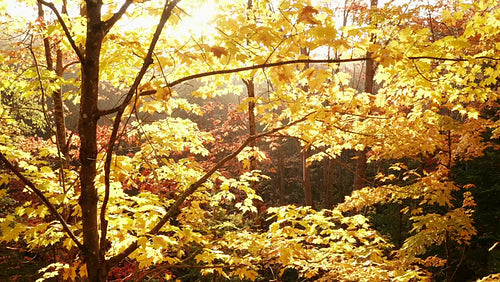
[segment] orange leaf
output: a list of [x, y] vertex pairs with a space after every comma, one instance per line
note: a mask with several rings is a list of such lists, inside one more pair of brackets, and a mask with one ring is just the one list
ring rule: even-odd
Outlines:
[[304, 22], [314, 25], [316, 25], [320, 23], [314, 18], [314, 14], [317, 14], [318, 12], [319, 11], [311, 6], [304, 6], [306, 7], [302, 8], [299, 14], [298, 20], [299, 24], [300, 22]]
[[227, 50], [225, 48], [218, 46], [212, 46], [214, 47], [210, 47], [210, 51], [217, 57], [219, 58], [223, 55], [227, 56], [228, 54]]

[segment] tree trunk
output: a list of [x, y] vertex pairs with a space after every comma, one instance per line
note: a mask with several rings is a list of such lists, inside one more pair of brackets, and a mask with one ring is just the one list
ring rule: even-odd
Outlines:
[[[255, 88], [253, 79], [248, 79], [250, 80], [243, 80], [247, 88], [247, 94], [249, 99], [250, 99], [248, 103], [248, 122], [249, 134], [250, 136], [255, 135], [256, 135], [256, 129], [255, 106]], [[249, 169], [250, 171], [258, 169], [257, 168], [257, 161], [253, 155], [250, 159], [250, 165]], [[251, 141], [249, 145], [252, 147], [256, 147], [257, 146], [257, 142], [255, 139]]]
[[361, 151], [357, 151], [356, 156], [357, 157], [356, 161], [356, 165], [354, 178], [353, 187], [353, 191], [363, 188], [366, 182], [366, 176], [367, 160], [366, 149]]
[[[245, 80], [243, 80], [247, 88], [247, 94], [249, 99], [248, 104], [248, 122], [249, 136], [256, 135], [256, 129], [255, 106], [255, 100], [254, 102], [255, 94], [255, 88], [253, 79]], [[250, 156], [249, 171], [253, 171], [257, 169], [257, 161], [255, 156]], [[254, 200], [254, 204], [257, 209], [257, 213], [260, 215], [262, 211], [262, 202], [258, 201], [259, 200]], [[249, 146], [256, 149], [257, 143], [256, 138], [250, 141]], [[257, 192], [257, 182], [253, 181], [250, 184], [252, 189]], [[251, 1], [248, 2], [251, 4]]]
[[[353, 191], [358, 190], [364, 187], [366, 181], [367, 155], [367, 149], [365, 149], [357, 152], [356, 170], [353, 187]], [[373, 60], [366, 60], [365, 81], [365, 92], [367, 93], [374, 94], [374, 84], [375, 64]], [[371, 11], [375, 10], [378, 4], [378, 0], [371, 0]], [[367, 52], [367, 58], [370, 58], [372, 54], [371, 52]], [[372, 36], [372, 42], [374, 39]], [[370, 20], [371, 23], [371, 17]]]
[[[63, 158], [61, 160], [61, 167], [65, 169], [69, 168], [69, 152], [66, 140], [66, 129], [64, 117], [64, 112], [62, 96], [62, 89], [58, 89], [52, 93], [53, 105], [54, 109], [53, 112], [53, 116], [56, 128], [56, 144], [60, 154]], [[48, 36], [43, 39], [45, 57], [48, 70], [53, 71], [54, 69], [54, 64], [52, 56], [52, 51]], [[63, 73], [63, 55], [61, 50], [57, 46], [56, 55], [56, 59], [55, 72], [57, 76], [62, 77]], [[41, 3], [37, 2], [38, 12], [38, 16], [40, 19], [44, 19], [44, 12]], [[64, 0], [63, 5], [63, 13], [66, 13], [66, 4]]]
[[308, 166], [307, 165], [306, 161], [309, 155], [309, 150], [304, 148], [303, 152], [301, 153], [302, 157], [302, 164], [303, 180], [303, 184], [305, 196], [305, 204], [314, 208], [313, 201], [311, 186], [310, 179], [310, 170]]
[[326, 158], [325, 158], [323, 162], [323, 181], [324, 201], [323, 199], [324, 204], [324, 208], [328, 209], [332, 207], [334, 203], [334, 190], [333, 192], [334, 184], [333, 186], [334, 178], [334, 173], [333, 160]]
[[[254, 83], [253, 78], [247, 80], [243, 79], [243, 81], [247, 88], [247, 95], [249, 99], [248, 106], [248, 118], [249, 136], [256, 135], [256, 130], [255, 107], [255, 87]], [[254, 156], [250, 157], [250, 165], [249, 170], [252, 171], [257, 169], [257, 162]], [[247, 9], [249, 13], [247, 17], [249, 17], [251, 11], [253, 6], [253, 0], [247, 0]], [[257, 144], [257, 140], [253, 139], [249, 145], [254, 148]]]
[[97, 141], [96, 134], [98, 115], [98, 107], [99, 67], [100, 52], [104, 33], [101, 20], [101, 1], [87, 1], [87, 29], [84, 60], [82, 63], [82, 77], [80, 107], [78, 126], [81, 143], [80, 152], [80, 160], [81, 166], [80, 171], [81, 193], [79, 201], [82, 212], [83, 243], [86, 248], [85, 260], [87, 268], [89, 281], [106, 281], [107, 271], [105, 264], [99, 257], [98, 212], [98, 197], [96, 188], [94, 184], [96, 173]]
[[278, 168], [279, 188], [278, 193], [279, 197], [280, 205], [285, 205], [286, 200], [285, 199], [285, 167], [284, 160], [283, 143], [278, 149]]
[[[54, 114], [54, 119], [56, 127], [56, 138], [57, 146], [63, 158], [62, 163], [62, 167], [66, 170], [69, 166], [69, 153], [66, 135], [66, 129], [64, 113], [64, 109], [62, 95], [62, 89], [57, 89], [59, 90], [53, 92]], [[56, 54], [56, 75], [62, 78], [63, 72], [63, 63], [62, 61], [63, 57], [61, 49], [57, 49]]]

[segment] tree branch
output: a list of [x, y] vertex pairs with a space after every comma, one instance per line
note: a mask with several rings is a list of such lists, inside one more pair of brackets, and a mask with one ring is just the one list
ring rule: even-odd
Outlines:
[[[363, 61], [370, 59], [363, 57], [361, 58], [339, 59], [300, 59], [287, 61], [283, 61], [271, 63], [266, 63], [250, 66], [231, 69], [213, 71], [196, 74], [184, 77], [180, 79], [174, 81], [165, 85], [165, 87], [172, 87], [182, 83], [193, 79], [223, 74], [227, 74], [240, 72], [257, 69], [273, 67], [285, 65], [297, 64], [304, 63], [341, 63]], [[99, 111], [100, 116], [106, 115], [117, 112], [123, 105], [123, 102], [122, 104], [114, 108]], [[156, 93], [156, 91], [147, 90], [149, 91], [140, 93], [141, 96], [151, 95]]]
[[[260, 64], [256, 65], [231, 69], [212, 71], [191, 75], [178, 79], [165, 85], [165, 87], [172, 87], [184, 82], [194, 79], [199, 78], [223, 74], [236, 73], [256, 69], [273, 67], [285, 65], [305, 63], [342, 63], [364, 61], [373, 59], [374, 58], [363, 57], [358, 58], [342, 59], [300, 59], [294, 60]], [[447, 61], [454, 61], [456, 62], [467, 61], [471, 59], [482, 59], [500, 61], [500, 58], [486, 56], [472, 57], [468, 59], [466, 58], [447, 58], [427, 56], [413, 56], [407, 58], [411, 60], [420, 60], [425, 59]], [[117, 112], [122, 105], [109, 109], [99, 111], [100, 116], [106, 115]], [[146, 90], [138, 95], [143, 96], [152, 95], [156, 93], [156, 90]]]
[[117, 112], [124, 110], [136, 92], [138, 87], [148, 68], [153, 62], [152, 57], [154, 49], [166, 22], [170, 16], [173, 9], [177, 4], [181, 0], [174, 0], [165, 6], [159, 23], [151, 41], [150, 46], [146, 55], [142, 66], [140, 70], [128, 92], [123, 102], [119, 105], [111, 109], [107, 110], [101, 110], [98, 112], [98, 116], [101, 116]]
[[61, 15], [53, 3], [42, 0], [37, 0], [39, 4], [40, 3], [46, 6], [52, 10], [55, 14], [57, 18], [59, 23], [63, 29], [67, 39], [74, 50], [80, 62], [84, 62], [84, 56], [82, 52], [78, 47], [76, 43], [72, 37], [70, 32]]
[[287, 61], [283, 61], [270, 63], [266, 63], [250, 66], [231, 69], [214, 71], [187, 76], [167, 84], [166, 87], [172, 87], [179, 84], [189, 80], [204, 77], [225, 74], [241, 72], [256, 69], [280, 66], [285, 65], [296, 64], [305, 63], [303, 64], [316, 63], [341, 63], [363, 61], [370, 59], [363, 57], [361, 58], [337, 59], [300, 59]]
[[85, 247], [80, 243], [63, 218], [59, 213], [55, 207], [44, 195], [38, 188], [36, 188], [35, 184], [27, 178], [21, 173], [17, 167], [15, 167], [0, 151], [0, 161], [12, 172], [33, 192], [39, 197], [42, 202], [49, 210], [52, 215], [59, 221], [67, 235], [68, 235], [82, 252], [86, 253]]
[[413, 60], [419, 60], [426, 59], [433, 60], [448, 61], [459, 62], [468, 61], [472, 59], [485, 60], [489, 60], [500, 61], [500, 58], [498, 58], [487, 56], [481, 56], [466, 58], [461, 57], [457, 58], [445, 58], [441, 57], [425, 56], [410, 56], [412, 57], [408, 57], [408, 59]]
[[[127, 94], [122, 104], [117, 107], [117, 113], [114, 120], [112, 131], [108, 145], [104, 167], [105, 179], [105, 188], [104, 197], [100, 212], [101, 231], [100, 254], [101, 259], [104, 261], [106, 249], [107, 221], [105, 217], [110, 194], [110, 169], [114, 146], [116, 141], [123, 114], [126, 107], [137, 91], [137, 87], [138, 87], [149, 66], [152, 62], [152, 54], [163, 29], [168, 19], [169, 19], [174, 8], [180, 0], [175, 0], [165, 4], [160, 20], [150, 44], [149, 49], [142, 66]], [[127, 8], [122, 6], [121, 10]]]
[[[162, 227], [166, 224], [168, 220], [172, 218], [176, 215], [178, 210], [188, 197], [192, 194], [202, 185], [218, 170], [222, 167], [229, 161], [234, 158], [252, 141], [265, 136], [270, 135], [289, 127], [304, 121], [315, 112], [312, 112], [297, 120], [287, 124], [256, 135], [248, 136], [246, 140], [233, 152], [222, 159], [194, 183], [189, 186], [189, 188], [180, 195], [160, 220], [148, 233], [150, 235], [154, 235], [158, 233]], [[125, 250], [111, 258], [107, 262], [109, 268], [117, 264], [128, 256], [138, 248], [138, 243], [136, 240], [128, 247]]]
[[134, 0], [126, 0], [117, 12], [110, 18], [106, 21], [104, 23], [104, 32], [106, 35], [109, 31], [114, 25], [123, 15], [126, 11], [127, 9], [133, 1]]

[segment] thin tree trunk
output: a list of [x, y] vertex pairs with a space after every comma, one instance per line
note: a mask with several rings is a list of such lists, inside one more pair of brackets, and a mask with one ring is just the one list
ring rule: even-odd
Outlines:
[[[250, 80], [243, 80], [247, 88], [247, 94], [249, 99], [248, 106], [248, 121], [249, 135], [251, 136], [256, 135], [256, 128], [255, 105], [255, 87], [253, 79], [248, 79]], [[257, 162], [256, 158], [252, 156], [250, 159], [250, 165], [249, 169], [250, 171], [258, 169], [257, 168]], [[249, 145], [252, 147], [256, 147], [257, 146], [257, 142], [256, 140], [252, 140]]]
[[[314, 208], [313, 201], [311, 186], [310, 179], [310, 169], [307, 165], [306, 161], [309, 156], [309, 152], [310, 153], [308, 148], [304, 148], [301, 155], [302, 157], [302, 166], [303, 180], [303, 184], [305, 196], [305, 204]], [[309, 55], [309, 50], [305, 47], [301, 47], [300, 50], [300, 54], [303, 55]], [[310, 67], [309, 62], [304, 65], [303, 71], [304, 71]], [[309, 86], [302, 86], [301, 89], [305, 91], [308, 91]]]
[[[256, 135], [256, 129], [255, 106], [255, 87], [253, 77], [247, 80], [243, 80], [247, 88], [247, 95], [249, 99], [248, 106], [248, 112], [249, 134], [251, 136]], [[257, 169], [257, 162], [253, 155], [250, 159], [250, 165], [249, 170], [252, 171]], [[247, 10], [251, 11], [253, 7], [253, 0], [247, 0]], [[250, 143], [250, 147], [256, 147], [258, 141], [254, 139]]]
[[[57, 89], [59, 90], [54, 91], [52, 95], [53, 96], [54, 110], [54, 119], [56, 127], [56, 138], [57, 146], [63, 157], [62, 166], [66, 170], [69, 166], [69, 153], [66, 134], [66, 129], [64, 111], [63, 101], [62, 96], [62, 89]], [[63, 57], [61, 49], [57, 49], [56, 54], [56, 75], [62, 78], [63, 72]]]
[[308, 166], [307, 165], [306, 161], [309, 155], [309, 150], [305, 148], [301, 154], [302, 158], [302, 164], [303, 182], [305, 197], [305, 204], [314, 208], [313, 201], [311, 186], [310, 179], [310, 170]]
[[324, 208], [328, 209], [332, 207], [334, 203], [334, 190], [333, 192], [334, 184], [333, 186], [334, 178], [334, 173], [333, 160], [326, 158], [323, 162], [323, 180], [324, 188], [323, 186], [324, 194]]
[[279, 188], [278, 193], [279, 197], [280, 205], [285, 205], [285, 167], [284, 160], [283, 143], [278, 149], [278, 168]]
[[[364, 187], [366, 180], [367, 156], [367, 149], [365, 149], [357, 152], [356, 171], [353, 186], [353, 190], [358, 190]], [[365, 92], [367, 93], [374, 94], [374, 86], [375, 62], [372, 60], [366, 60], [365, 81]], [[378, 4], [378, 0], [371, 0], [371, 11], [376, 9]], [[367, 58], [371, 58], [372, 54], [371, 52], [367, 52]], [[374, 39], [372, 36], [372, 42]], [[371, 23], [371, 17], [370, 20]]]
[[97, 127], [98, 113], [99, 61], [102, 42], [104, 35], [101, 19], [101, 1], [87, 1], [87, 29], [84, 60], [82, 63], [82, 77], [80, 107], [78, 126], [81, 143], [80, 152], [80, 160], [81, 166], [80, 171], [81, 193], [79, 201], [82, 212], [82, 220], [83, 240], [87, 250], [85, 257], [89, 281], [106, 281], [107, 271], [104, 262], [100, 261], [99, 254], [98, 211], [98, 196], [94, 181], [96, 174], [97, 140], [96, 131]]
[[329, 190], [329, 189], [330, 184], [329, 179], [330, 172], [328, 163], [329, 164], [328, 160], [330, 160], [326, 158], [324, 159], [323, 160], [323, 205], [326, 209], [328, 207], [330, 203], [329, 203], [328, 199], [330, 191]]
[[[53, 116], [56, 128], [55, 134], [57, 147], [62, 157], [61, 162], [61, 167], [65, 169], [69, 168], [69, 152], [66, 140], [66, 129], [64, 117], [62, 94], [62, 89], [58, 89], [52, 93], [54, 111], [53, 109]], [[53, 71], [54, 69], [54, 64], [52, 56], [52, 47], [51, 49], [49, 38], [46, 36], [43, 40], [45, 57], [48, 70]], [[56, 53], [56, 57], [55, 72], [58, 77], [62, 77], [63, 73], [63, 55], [61, 50], [57, 46]], [[38, 9], [38, 16], [40, 19], [44, 19], [44, 12], [41, 3], [37, 3]], [[63, 13], [66, 13], [66, 0], [63, 3]]]

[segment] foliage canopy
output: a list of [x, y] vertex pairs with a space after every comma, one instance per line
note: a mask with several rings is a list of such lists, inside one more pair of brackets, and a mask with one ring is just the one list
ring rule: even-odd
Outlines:
[[[497, 111], [499, 98], [500, 8], [497, 1], [437, 1], [432, 5], [415, 1], [378, 5], [377, 1], [351, 1], [329, 4], [318, 1], [203, 1], [215, 12], [210, 21], [204, 21], [199, 1], [20, 0], [18, 4], [30, 8], [34, 16], [13, 16], [2, 2], [0, 8], [3, 29], [0, 74], [0, 159], [4, 172], [1, 176], [0, 242], [20, 242], [33, 251], [52, 246], [62, 252], [57, 260], [41, 270], [42, 280], [56, 275], [72, 280], [104, 281], [126, 265], [135, 266], [130, 273], [138, 281], [147, 277], [175, 278], [178, 269], [195, 269], [196, 275], [254, 280], [286, 276], [290, 269], [310, 280], [374, 281], [405, 281], [429, 279], [441, 267], [451, 282], [460, 264], [452, 254], [466, 249], [477, 232], [474, 222], [474, 185], [455, 181], [453, 171], [463, 163], [499, 149], [500, 125]], [[365, 152], [366, 162], [378, 171], [361, 179], [364, 186], [352, 190], [339, 204], [322, 206], [274, 205], [262, 196], [259, 185], [276, 176], [269, 167], [278, 160], [271, 156], [284, 147], [282, 140], [295, 139], [304, 156], [303, 171], [329, 160], [338, 162], [346, 152]], [[411, 226], [401, 244], [382, 234], [373, 224], [367, 212], [398, 204], [398, 212]], [[237, 105], [229, 111], [231, 98]]]

